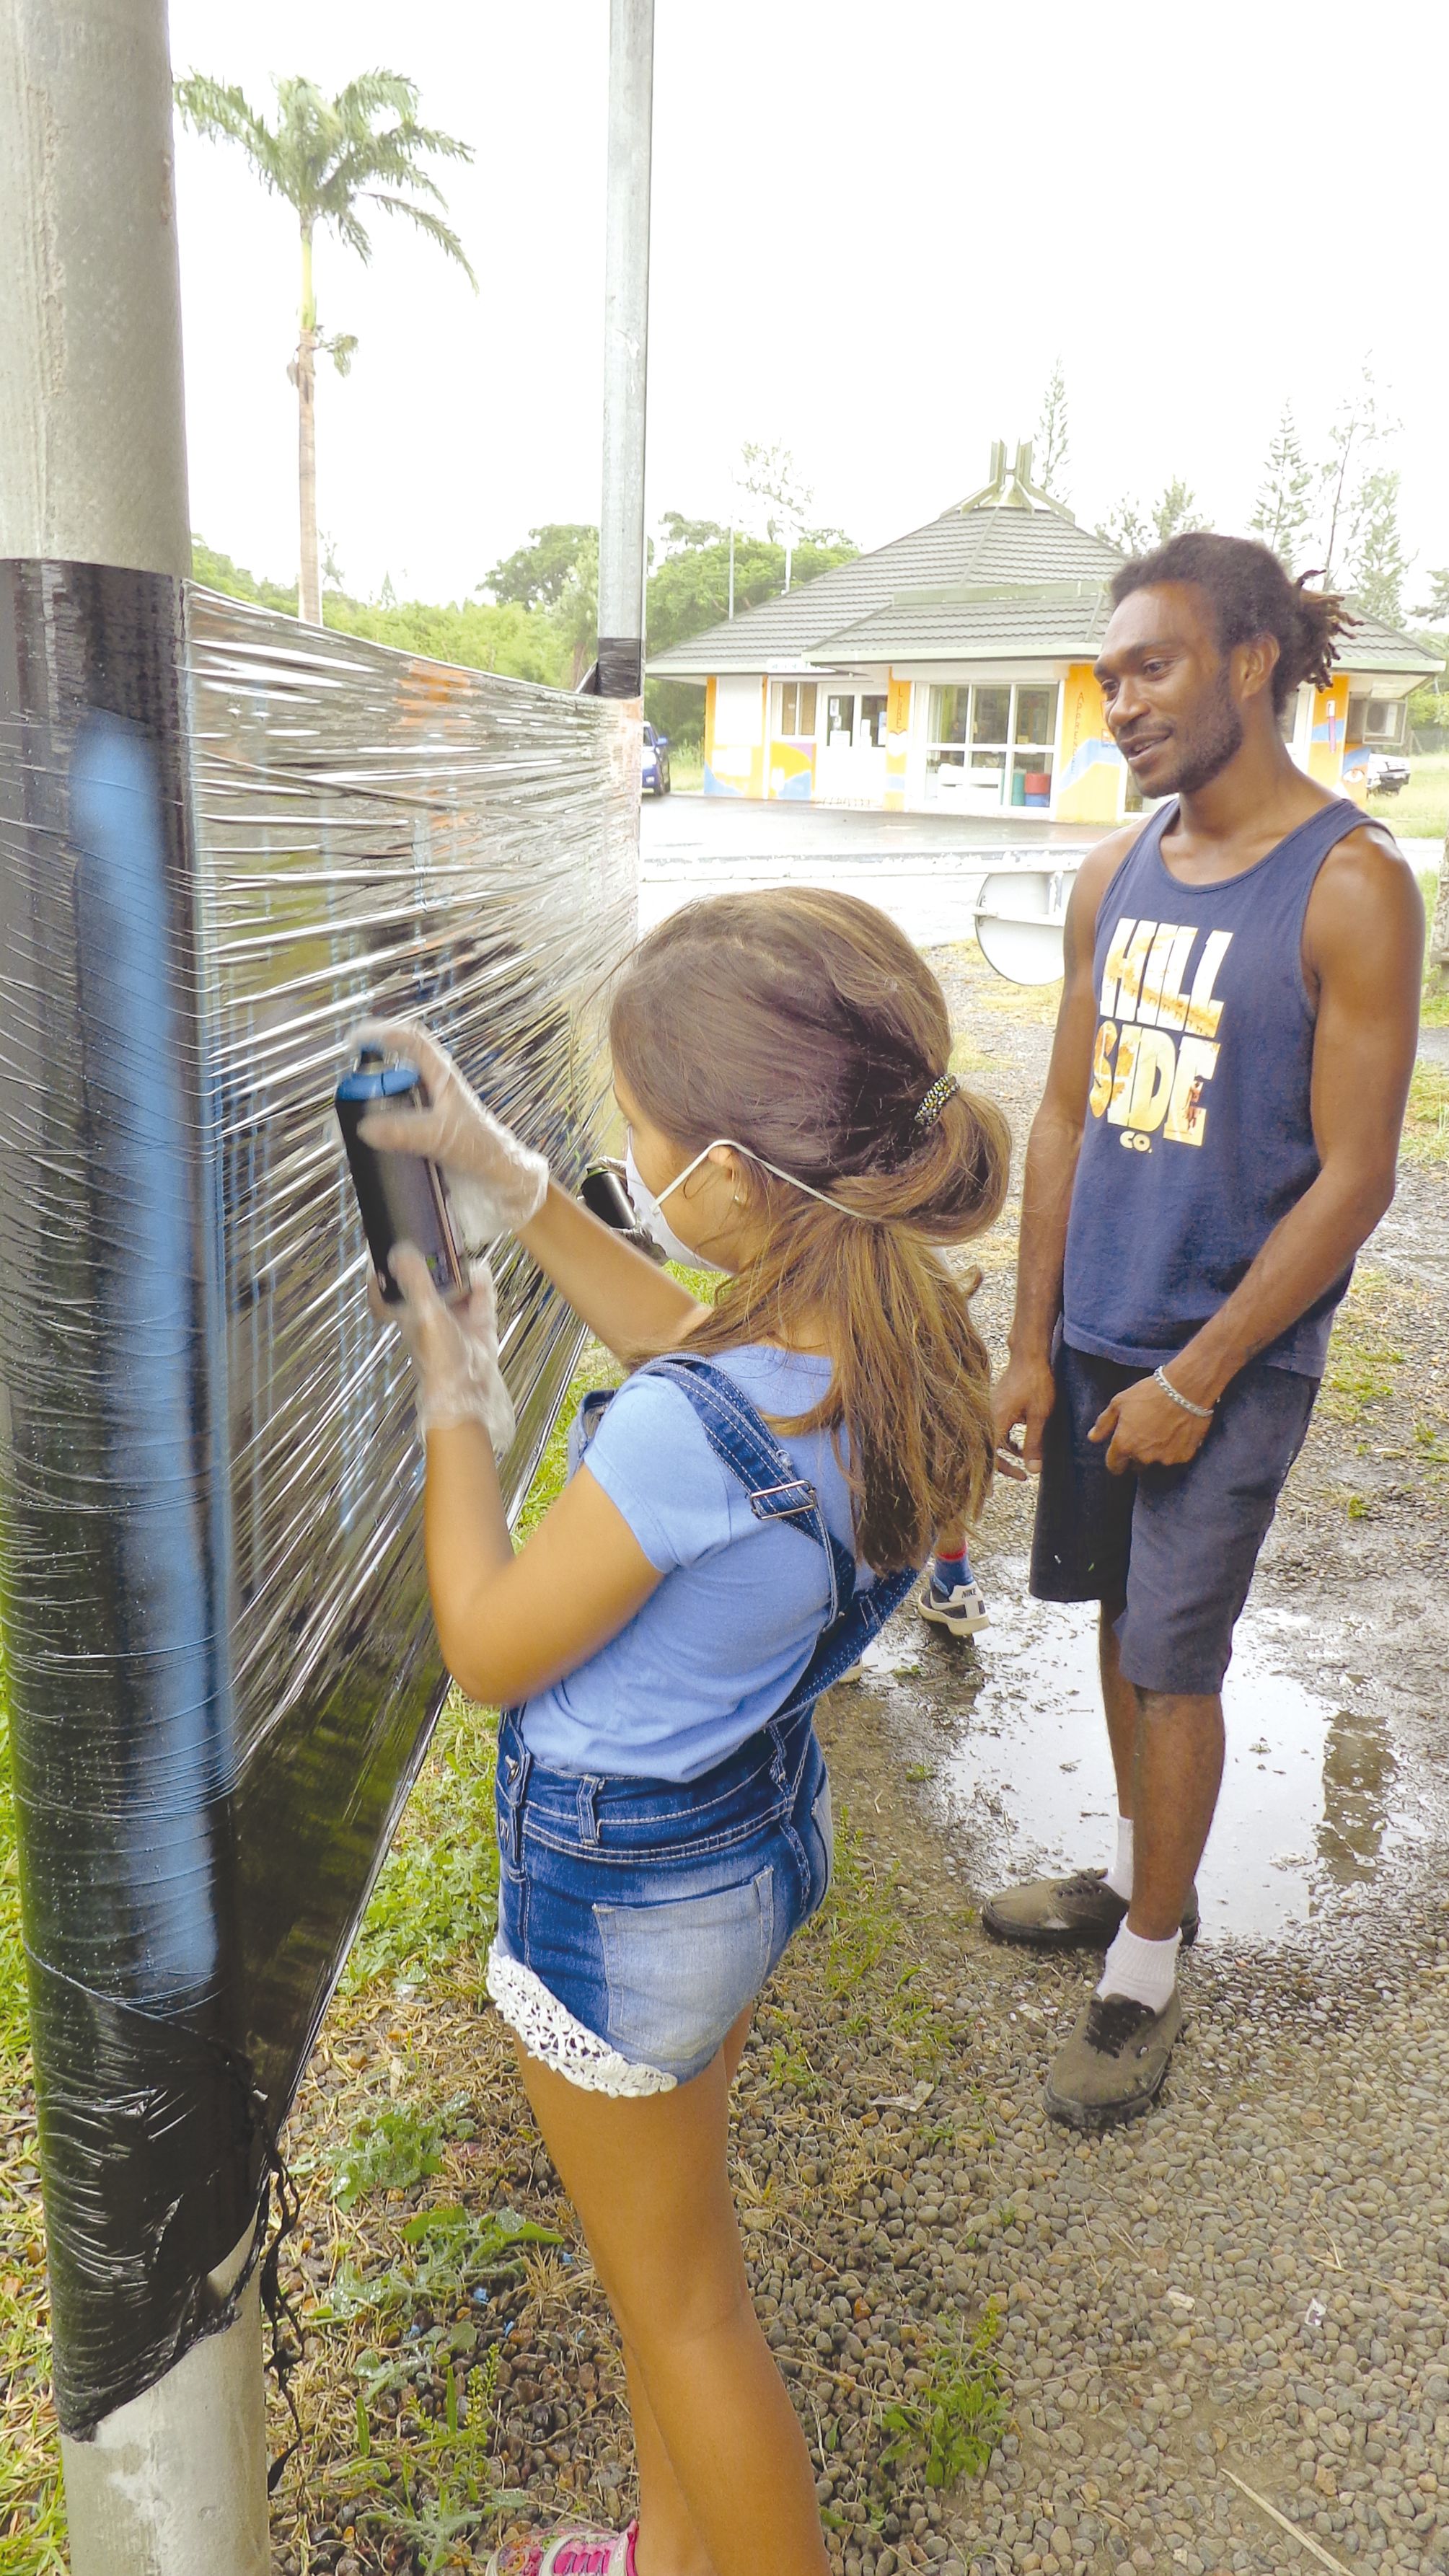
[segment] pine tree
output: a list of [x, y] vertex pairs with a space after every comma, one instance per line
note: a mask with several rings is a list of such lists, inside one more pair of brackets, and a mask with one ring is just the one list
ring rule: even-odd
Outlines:
[[1202, 520], [1197, 510], [1195, 497], [1181, 477], [1174, 477], [1165, 487], [1153, 509], [1152, 522], [1157, 544], [1164, 545], [1177, 535], [1202, 526]]
[[1302, 550], [1303, 540], [1313, 516], [1314, 474], [1303, 454], [1290, 403], [1286, 403], [1268, 451], [1250, 530], [1293, 571]]
[[1059, 500], [1065, 500], [1064, 476], [1069, 447], [1067, 397], [1062, 362], [1059, 355], [1043, 397], [1034, 443], [1035, 479], [1040, 490]]
[[1392, 626], [1402, 619], [1402, 590], [1409, 563], [1403, 549], [1398, 517], [1400, 475], [1397, 469], [1381, 468], [1364, 475], [1356, 491], [1350, 521], [1345, 570], [1346, 585], [1356, 605], [1366, 613]]
[[1152, 521], [1135, 498], [1124, 495], [1097, 526], [1095, 533], [1130, 557], [1140, 556], [1149, 550], [1154, 536]]

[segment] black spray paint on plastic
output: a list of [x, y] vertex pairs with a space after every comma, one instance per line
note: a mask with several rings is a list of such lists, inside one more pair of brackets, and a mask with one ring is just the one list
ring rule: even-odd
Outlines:
[[[601, 1072], [575, 1017], [632, 937], [637, 727], [622, 710], [416, 660], [139, 574], [35, 563], [0, 567], [0, 1564], [62, 2422], [80, 2434], [156, 2378], [221, 2313], [206, 2280], [246, 2233], [263, 2172], [445, 1688], [426, 1600], [411, 1403], [399, 1348], [366, 1317], [361, 1229], [325, 1114], [350, 1026], [366, 1006], [424, 1014], [501, 1112], [575, 1180], [596, 1149]], [[576, 1327], [515, 1246], [497, 1256], [505, 1368], [521, 1425], [505, 1482], [520, 1499], [575, 1352]]]

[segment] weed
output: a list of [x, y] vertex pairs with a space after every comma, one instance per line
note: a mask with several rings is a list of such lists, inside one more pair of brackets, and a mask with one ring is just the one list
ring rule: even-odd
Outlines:
[[992, 2300], [974, 2330], [950, 2344], [936, 2344], [926, 2360], [927, 2383], [912, 2397], [891, 2403], [883, 2412], [883, 2425], [892, 2438], [881, 2456], [881, 2466], [921, 2467], [928, 2488], [952, 2487], [961, 2476], [983, 2474], [1006, 2422], [1006, 2409], [999, 2368], [992, 2349], [1002, 2328], [999, 2310]]
[[930, 1765], [923, 1763], [915, 1763], [907, 1766], [905, 1773], [906, 1780], [916, 1786], [929, 1782], [933, 1775]]
[[345, 2211], [363, 2194], [386, 2189], [407, 2190], [441, 2170], [442, 2121], [405, 2108], [392, 2107], [364, 2116], [333, 2168], [332, 2196]]

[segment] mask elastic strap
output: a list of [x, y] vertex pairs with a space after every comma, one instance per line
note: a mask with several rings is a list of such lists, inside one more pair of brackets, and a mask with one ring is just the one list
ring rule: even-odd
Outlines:
[[655, 1200], [658, 1206], [691, 1175], [717, 1146], [727, 1146], [750, 1157], [773, 1175], [818, 1201], [858, 1221], [882, 1221], [847, 1205], [770, 1162], [754, 1149], [743, 1146], [737, 1139], [719, 1137], [711, 1141]]

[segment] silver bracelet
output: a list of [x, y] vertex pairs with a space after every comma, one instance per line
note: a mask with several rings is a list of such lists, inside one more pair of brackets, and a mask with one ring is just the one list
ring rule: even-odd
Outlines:
[[1178, 1407], [1199, 1420], [1212, 1420], [1215, 1407], [1202, 1406], [1185, 1397], [1170, 1381], [1165, 1374], [1163, 1367], [1158, 1366], [1153, 1373], [1153, 1381], [1169, 1398]]

